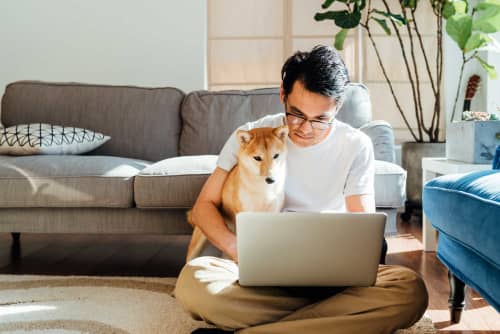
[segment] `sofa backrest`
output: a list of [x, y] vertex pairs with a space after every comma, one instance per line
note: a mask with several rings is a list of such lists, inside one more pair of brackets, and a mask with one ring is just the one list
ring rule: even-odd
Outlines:
[[111, 140], [88, 154], [97, 155], [110, 155], [157, 161], [177, 155], [181, 123], [179, 115], [180, 106], [185, 94], [176, 88], [145, 88], [124, 86], [91, 85], [75, 83], [48, 83], [32, 81], [20, 81], [9, 84], [2, 99], [2, 122], [5, 127], [21, 124], [42, 122], [58, 125], [86, 128], [111, 136]]
[[[266, 115], [284, 112], [279, 96], [279, 88], [266, 88], [245, 91], [235, 90], [214, 92], [206, 91], [195, 91], [188, 94], [185, 98], [181, 108], [182, 126], [179, 147], [179, 155], [218, 154], [231, 133], [238, 127], [250, 121], [256, 120]], [[337, 115], [338, 119], [349, 124], [354, 127], [358, 128], [371, 120], [372, 116], [370, 99], [368, 90], [364, 85], [357, 83], [351, 83], [347, 89], [345, 101]]]

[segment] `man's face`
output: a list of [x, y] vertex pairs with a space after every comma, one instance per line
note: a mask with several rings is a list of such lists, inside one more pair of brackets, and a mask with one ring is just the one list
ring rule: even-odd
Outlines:
[[[291, 92], [286, 98], [282, 87], [280, 94], [282, 103], [284, 103], [286, 112], [313, 121], [330, 122], [334, 117], [336, 110], [336, 99], [309, 91], [304, 87], [303, 83], [297, 80], [294, 84]], [[305, 147], [314, 145], [320, 142], [327, 137], [332, 129], [328, 126], [324, 129], [319, 129], [316, 122], [314, 128], [310, 121], [300, 122], [297, 116], [295, 119], [298, 124], [294, 124], [289, 120], [295, 117], [290, 115], [286, 117], [289, 130], [289, 137], [297, 146]]]

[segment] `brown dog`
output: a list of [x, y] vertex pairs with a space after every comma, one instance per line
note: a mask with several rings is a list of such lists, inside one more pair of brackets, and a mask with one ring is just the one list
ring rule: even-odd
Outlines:
[[[237, 136], [240, 142], [240, 147], [238, 155], [238, 162], [230, 172], [223, 186], [222, 193], [222, 214], [229, 228], [234, 231], [236, 213], [244, 211], [255, 211], [278, 212], [282, 209], [284, 202], [284, 190], [286, 171], [286, 140], [288, 133], [288, 127], [284, 125], [276, 128], [258, 128], [247, 131], [243, 130], [237, 131]], [[202, 231], [193, 223], [190, 210], [187, 215], [188, 221], [194, 228], [187, 255], [187, 261], [199, 256], [207, 240]]]

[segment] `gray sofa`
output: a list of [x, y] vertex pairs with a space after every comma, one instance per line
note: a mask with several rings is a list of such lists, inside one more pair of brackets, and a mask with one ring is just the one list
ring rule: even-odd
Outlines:
[[[104, 233], [187, 234], [192, 232], [185, 220], [185, 211], [192, 206], [205, 180], [215, 167], [216, 158], [225, 141], [235, 128], [244, 123], [270, 113], [282, 112], [278, 88], [243, 91], [197, 91], [186, 94], [175, 88], [154, 88], [20, 81], [8, 85], [2, 98], [1, 121], [5, 127], [20, 124], [39, 122], [86, 128], [111, 136], [111, 140], [92, 152], [82, 155], [49, 155], [15, 156], [0, 155], [0, 232], [71, 233]], [[389, 212], [388, 232], [393, 232], [395, 224], [395, 212], [404, 202], [406, 172], [394, 163], [393, 133], [390, 125], [382, 121], [371, 121], [371, 107], [367, 89], [362, 84], [350, 84], [346, 101], [339, 113], [339, 119], [359, 128], [371, 137], [375, 148], [376, 166], [376, 202], [378, 210]]]

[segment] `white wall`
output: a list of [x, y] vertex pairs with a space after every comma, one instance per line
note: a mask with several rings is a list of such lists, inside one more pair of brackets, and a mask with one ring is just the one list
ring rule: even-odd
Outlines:
[[109, 84], [149, 86], [175, 86], [186, 92], [206, 88], [206, 1], [149, 0], [145, 1], [129, 0], [52, 0], [48, 1], [32, 0], [16, 0], [12, 1], [0, 1], [0, 94], [3, 93], [6, 83], [19, 80], [68, 81]]

